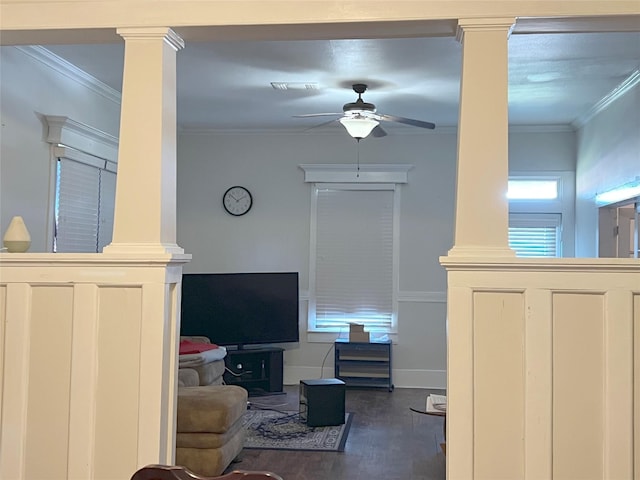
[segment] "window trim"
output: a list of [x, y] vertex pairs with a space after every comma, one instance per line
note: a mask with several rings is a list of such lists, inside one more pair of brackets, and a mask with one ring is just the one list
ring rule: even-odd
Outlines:
[[390, 183], [401, 184], [408, 183], [408, 171], [414, 166], [409, 164], [302, 164], [298, 166], [305, 172], [304, 183], [353, 183], [357, 184], [384, 183]]
[[46, 237], [49, 251], [53, 252], [55, 231], [57, 166], [59, 157], [61, 153], [58, 149], [67, 149], [66, 157], [72, 154], [83, 159], [91, 157], [107, 161], [108, 169], [114, 173], [117, 169], [119, 139], [110, 134], [72, 119], [66, 116], [54, 115], [43, 115], [47, 128], [46, 142], [49, 143], [50, 154], [49, 173], [49, 199]]
[[313, 185], [311, 208], [311, 230], [309, 264], [309, 296], [307, 316], [307, 334], [315, 336], [324, 334], [334, 339], [344, 333], [342, 329], [338, 332], [318, 329], [315, 325], [315, 286], [317, 265], [316, 261], [317, 239], [317, 215], [318, 195], [319, 191], [324, 189], [358, 191], [393, 191], [393, 214], [392, 267], [392, 286], [391, 325], [389, 331], [371, 333], [378, 334], [397, 334], [398, 326], [398, 299], [399, 277], [398, 273], [399, 255], [399, 220], [400, 190], [396, 184], [319, 183]]
[[509, 180], [558, 180], [558, 198], [551, 200], [539, 200], [508, 199], [509, 205], [509, 214], [531, 213], [542, 214], [560, 214], [562, 223], [560, 229], [561, 256], [566, 257], [575, 257], [575, 172], [571, 171], [511, 171], [509, 175]]
[[311, 320], [311, 305], [315, 291], [315, 266], [317, 210], [317, 196], [318, 188], [341, 186], [351, 189], [392, 189], [394, 193], [393, 202], [393, 244], [392, 303], [393, 314], [391, 331], [383, 335], [397, 342], [398, 320], [399, 270], [401, 185], [408, 182], [408, 172], [413, 166], [409, 164], [366, 164], [358, 166], [354, 164], [305, 164], [299, 166], [305, 173], [305, 183], [312, 183], [311, 198], [309, 268], [309, 289], [307, 315], [307, 342], [312, 343], [319, 342], [323, 343], [332, 342], [338, 338], [348, 336], [348, 331], [332, 332], [322, 332], [310, 330]]

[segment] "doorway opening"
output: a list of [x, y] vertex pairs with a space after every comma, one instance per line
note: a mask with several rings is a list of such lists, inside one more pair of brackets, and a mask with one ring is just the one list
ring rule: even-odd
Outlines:
[[599, 257], [618, 258], [640, 258], [640, 239], [640, 196], [613, 204], [599, 207], [598, 244]]

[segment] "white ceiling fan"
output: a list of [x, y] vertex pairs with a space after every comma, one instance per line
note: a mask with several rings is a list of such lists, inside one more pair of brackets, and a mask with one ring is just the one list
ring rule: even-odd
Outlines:
[[326, 123], [330, 123], [337, 119], [346, 129], [350, 135], [358, 141], [366, 137], [370, 134], [375, 137], [382, 137], [386, 135], [379, 122], [388, 121], [404, 124], [421, 128], [434, 129], [436, 124], [429, 122], [386, 114], [377, 113], [375, 105], [364, 101], [361, 96], [367, 90], [367, 84], [358, 83], [352, 85], [353, 90], [358, 94], [358, 99], [354, 102], [346, 103], [343, 107], [343, 112], [339, 113], [320, 113], [296, 115], [293, 117], [300, 118], [327, 116], [339, 116], [341, 117]]

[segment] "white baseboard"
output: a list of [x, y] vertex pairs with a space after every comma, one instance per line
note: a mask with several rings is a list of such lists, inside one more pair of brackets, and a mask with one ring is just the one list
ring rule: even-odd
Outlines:
[[324, 370], [322, 375], [320, 366], [309, 367], [301, 366], [284, 366], [284, 376], [283, 383], [286, 385], [299, 385], [300, 380], [307, 379], [333, 378], [334, 374], [334, 369], [333, 364], [329, 365], [325, 365]]
[[447, 379], [446, 370], [435, 370], [401, 369], [397, 370], [393, 369], [393, 378], [395, 386], [401, 388], [417, 388], [440, 389], [446, 389]]
[[[396, 388], [414, 388], [437, 389], [446, 389], [446, 370], [425, 370], [393, 369], [393, 382]], [[326, 366], [321, 374], [321, 367], [289, 366], [284, 366], [284, 379], [283, 381], [285, 385], [298, 385], [301, 379], [333, 378], [333, 364]]]

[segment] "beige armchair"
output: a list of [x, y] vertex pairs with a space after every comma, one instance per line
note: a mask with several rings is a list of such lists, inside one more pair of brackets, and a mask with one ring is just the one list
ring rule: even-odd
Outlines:
[[242, 424], [243, 416], [246, 411], [248, 395], [246, 390], [238, 386], [230, 385], [211, 385], [207, 386], [183, 387], [178, 388], [176, 446], [176, 465], [183, 466], [200, 475], [220, 475], [242, 451], [246, 435], [246, 431]]
[[[213, 360], [210, 354], [206, 352], [202, 354], [179, 355], [178, 362], [178, 378], [179, 386], [190, 386], [219, 385], [223, 383], [223, 375], [225, 371], [225, 364], [224, 359], [227, 350], [222, 347], [214, 352], [217, 354]], [[204, 336], [181, 336], [180, 341], [187, 340], [195, 343], [210, 344], [211, 342], [209, 338]]]

